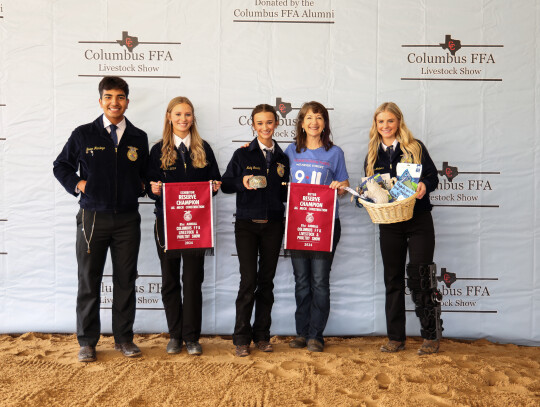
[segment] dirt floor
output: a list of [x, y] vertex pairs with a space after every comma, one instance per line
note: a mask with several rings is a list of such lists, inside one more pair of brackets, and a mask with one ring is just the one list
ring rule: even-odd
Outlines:
[[288, 337], [272, 337], [275, 353], [265, 353], [255, 350], [246, 358], [236, 358], [230, 337], [202, 337], [203, 354], [199, 357], [187, 355], [185, 347], [180, 355], [169, 355], [164, 351], [169, 337], [163, 334], [137, 335], [134, 341], [141, 347], [144, 356], [129, 360], [113, 349], [113, 338], [104, 335], [97, 346], [98, 362], [82, 363], [77, 361], [78, 344], [74, 335], [28, 333], [23, 335], [0, 335], [0, 406], [143, 406], [330, 406], [432, 406], [540, 406], [540, 348], [493, 344], [485, 340], [463, 341], [443, 339], [440, 354], [420, 357], [415, 353], [421, 342], [421, 338], [409, 338], [406, 351], [395, 354], [380, 353], [379, 348], [386, 339], [379, 337], [344, 338], [327, 338], [325, 353], [316, 353], [288, 348]]

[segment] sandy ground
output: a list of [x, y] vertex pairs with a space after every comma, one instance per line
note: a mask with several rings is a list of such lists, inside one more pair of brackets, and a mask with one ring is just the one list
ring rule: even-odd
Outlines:
[[420, 338], [409, 338], [406, 351], [395, 354], [383, 354], [378, 349], [386, 339], [379, 337], [345, 338], [328, 338], [324, 354], [288, 348], [288, 337], [272, 337], [275, 353], [263, 353], [256, 350], [247, 358], [235, 358], [230, 337], [202, 337], [203, 354], [199, 357], [186, 355], [185, 347], [180, 355], [167, 355], [165, 351], [168, 335], [136, 335], [135, 341], [143, 352], [142, 358], [128, 359], [113, 349], [113, 339], [109, 336], [103, 336], [97, 348], [99, 361], [92, 363], [77, 362], [78, 344], [74, 335], [28, 333], [23, 335], [0, 335], [0, 406], [228, 406], [369, 406], [540, 406], [540, 348], [496, 344], [483, 340], [473, 341], [443, 340], [440, 354], [420, 357], [415, 353], [421, 342]]

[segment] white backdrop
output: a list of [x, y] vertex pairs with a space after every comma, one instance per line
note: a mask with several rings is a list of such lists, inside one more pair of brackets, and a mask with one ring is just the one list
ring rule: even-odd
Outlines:
[[[441, 175], [439, 189], [432, 194], [436, 235], [435, 261], [441, 273], [456, 277], [439, 285], [444, 294], [443, 317], [446, 337], [477, 338], [531, 345], [540, 345], [540, 280], [539, 276], [540, 226], [537, 213], [540, 194], [540, 4], [539, 0], [507, 1], [329, 0], [134, 1], [0, 0], [0, 332], [73, 332], [75, 328], [76, 269], [75, 252], [75, 215], [79, 204], [53, 179], [52, 163], [74, 128], [99, 116], [97, 84], [103, 74], [123, 75], [130, 85], [130, 104], [126, 117], [148, 133], [151, 144], [159, 140], [166, 103], [174, 96], [185, 95], [193, 101], [201, 134], [213, 146], [222, 173], [235, 149], [253, 137], [248, 120], [251, 108], [260, 103], [289, 103], [292, 110], [283, 112], [276, 138], [285, 148], [294, 136], [294, 120], [303, 101], [317, 100], [329, 108], [335, 143], [344, 149], [352, 185], [360, 180], [373, 111], [382, 101], [395, 101], [402, 109], [409, 127], [427, 146]], [[326, 335], [385, 335], [382, 267], [378, 244], [378, 228], [371, 223], [366, 212], [342, 201], [341, 213], [343, 232], [331, 275], [331, 312]], [[234, 323], [234, 305], [239, 279], [233, 232], [234, 196], [220, 193], [215, 198], [217, 239], [216, 257], [207, 257], [204, 289], [203, 332], [209, 334], [231, 334]], [[143, 238], [139, 260], [137, 332], [161, 332], [167, 330], [159, 292], [160, 270], [152, 236], [153, 206], [147, 198], [141, 200]], [[276, 276], [272, 334], [294, 334], [294, 281], [289, 259], [281, 258]], [[108, 263], [102, 287], [102, 319], [104, 332], [110, 332], [111, 269]], [[408, 313], [407, 333], [418, 336], [420, 326], [413, 312]], [[129, 50], [129, 40], [139, 43]]]

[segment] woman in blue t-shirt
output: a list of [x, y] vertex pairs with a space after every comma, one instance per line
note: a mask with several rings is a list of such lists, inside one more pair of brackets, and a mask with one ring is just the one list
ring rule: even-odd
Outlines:
[[[288, 146], [285, 153], [289, 158], [292, 182], [297, 183], [328, 185], [333, 189], [338, 189], [338, 194], [343, 196], [346, 192], [343, 188], [349, 186], [348, 178], [343, 151], [331, 142], [331, 135], [328, 111], [322, 104], [314, 101], [303, 104], [297, 118], [295, 143]], [[337, 207], [336, 214], [332, 252], [327, 255], [305, 251], [293, 251], [291, 255], [295, 279], [295, 295], [297, 308], [295, 314], [297, 337], [288, 344], [293, 348], [301, 348], [306, 347], [313, 352], [322, 352], [324, 348], [323, 332], [327, 323], [330, 307], [329, 276], [334, 255], [341, 233], [341, 229]]]

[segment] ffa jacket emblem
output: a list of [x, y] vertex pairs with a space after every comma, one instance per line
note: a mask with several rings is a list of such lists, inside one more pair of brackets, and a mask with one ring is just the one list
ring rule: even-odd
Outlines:
[[127, 155], [128, 159], [132, 161], [136, 161], [138, 157], [137, 150], [136, 152], [137, 148], [136, 147], [128, 146], [128, 150]]
[[285, 174], [285, 166], [283, 164], [279, 163], [277, 163], [278, 167], [277, 168], [277, 172], [280, 177], [283, 177]]

